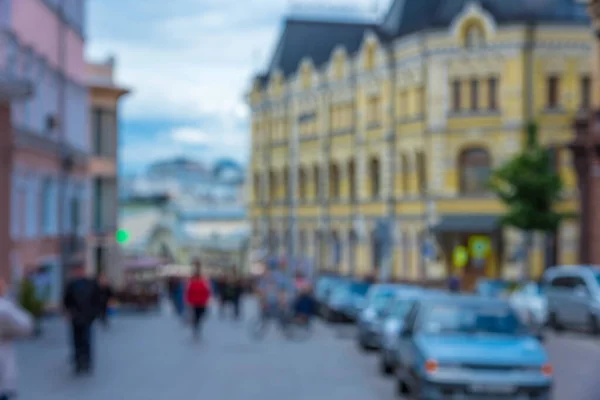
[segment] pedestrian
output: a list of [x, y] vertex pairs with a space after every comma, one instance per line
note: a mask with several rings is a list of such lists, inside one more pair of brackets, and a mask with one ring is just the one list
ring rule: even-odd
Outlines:
[[194, 260], [193, 265], [194, 268], [193, 275], [189, 282], [186, 293], [186, 299], [193, 312], [192, 317], [192, 325], [193, 335], [195, 339], [200, 339], [202, 324], [211, 295], [210, 285], [206, 279], [202, 276], [201, 263], [199, 260]]
[[313, 294], [311, 285], [306, 281], [297, 287], [298, 294], [294, 302], [294, 315], [297, 320], [301, 323], [305, 323], [310, 324], [313, 317], [316, 313], [316, 301]]
[[[241, 306], [243, 290], [242, 282], [239, 276], [235, 273], [230, 279], [227, 288], [227, 302], [231, 304], [233, 309], [233, 315], [236, 320], [239, 320], [241, 317]], [[235, 265], [232, 269], [235, 270]]]
[[108, 313], [109, 307], [112, 301], [114, 296], [114, 292], [106, 275], [102, 274], [98, 279], [98, 283], [100, 291], [100, 319], [104, 327], [107, 328], [109, 327], [109, 322]]
[[221, 274], [218, 279], [218, 290], [217, 294], [218, 298], [219, 315], [221, 319], [225, 316], [225, 312], [227, 300], [227, 296], [229, 289], [229, 279], [225, 274]]
[[71, 329], [73, 350], [76, 374], [92, 372], [93, 366], [92, 324], [100, 313], [102, 302], [100, 289], [96, 280], [87, 278], [83, 263], [76, 263], [72, 270], [72, 279], [67, 283], [63, 300], [63, 305], [66, 315], [69, 320]]
[[8, 400], [17, 396], [17, 365], [14, 344], [15, 339], [26, 337], [32, 334], [34, 330], [34, 317], [12, 301], [8, 299], [8, 288], [5, 280], [0, 278], [0, 372], [0, 400]]

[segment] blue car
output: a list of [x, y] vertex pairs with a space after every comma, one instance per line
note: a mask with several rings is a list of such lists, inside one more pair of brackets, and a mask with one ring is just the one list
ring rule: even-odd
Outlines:
[[438, 295], [419, 299], [412, 307], [407, 315], [401, 331], [398, 346], [396, 374], [399, 394], [404, 395], [409, 394], [415, 399], [431, 400], [454, 399], [481, 400], [485, 399], [538, 400], [547, 400], [551, 398], [553, 371], [546, 352], [541, 343], [528, 329], [505, 300], [490, 297]]
[[354, 322], [358, 316], [364, 305], [367, 293], [371, 284], [366, 282], [356, 281], [347, 281], [336, 286], [331, 295], [327, 303], [326, 310], [326, 319], [331, 322]]

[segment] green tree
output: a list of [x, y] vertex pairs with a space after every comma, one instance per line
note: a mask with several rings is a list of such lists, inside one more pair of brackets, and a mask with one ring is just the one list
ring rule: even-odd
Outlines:
[[19, 302], [21, 306], [35, 317], [40, 317], [43, 313], [43, 303], [36, 292], [36, 287], [31, 279], [26, 278], [22, 280], [19, 295]]
[[553, 232], [557, 230], [562, 219], [566, 216], [556, 211], [556, 203], [561, 200], [563, 185], [559, 175], [554, 166], [551, 152], [547, 149], [540, 146], [537, 137], [537, 127], [535, 123], [530, 123], [527, 128], [527, 140], [524, 150], [493, 171], [490, 182], [491, 188], [507, 207], [507, 212], [502, 218], [503, 225], [511, 226], [526, 232], [525, 246], [527, 263], [529, 264], [529, 258], [534, 232]]

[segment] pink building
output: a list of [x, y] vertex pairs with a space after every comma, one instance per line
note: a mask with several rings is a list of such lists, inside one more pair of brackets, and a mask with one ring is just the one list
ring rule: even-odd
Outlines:
[[0, 170], [0, 211], [5, 222], [0, 225], [0, 275], [17, 279], [29, 271], [42, 267], [47, 271], [51, 285], [51, 302], [59, 300], [68, 263], [84, 254], [88, 224], [89, 180], [87, 176], [87, 162], [89, 153], [88, 94], [84, 56], [84, 12], [85, 0], [0, 0], [0, 96], [3, 100], [0, 110], [1, 165]]

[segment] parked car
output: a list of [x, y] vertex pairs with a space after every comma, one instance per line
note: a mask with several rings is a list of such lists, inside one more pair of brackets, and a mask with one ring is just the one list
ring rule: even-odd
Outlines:
[[518, 283], [510, 295], [509, 300], [512, 305], [523, 320], [533, 328], [539, 330], [546, 325], [548, 314], [547, 299], [543, 291], [542, 286], [535, 282], [527, 282], [523, 284]]
[[360, 347], [365, 350], [372, 349], [377, 349], [380, 347], [381, 335], [381, 331], [384, 321], [388, 314], [390, 306], [392, 305], [396, 296], [405, 289], [409, 291], [410, 286], [394, 284], [377, 284], [371, 286], [366, 297], [364, 307], [357, 320], [357, 340]]
[[346, 281], [335, 286], [326, 307], [326, 319], [331, 322], [354, 322], [363, 306], [366, 295], [371, 284], [367, 282], [357, 281]]
[[422, 297], [411, 307], [399, 336], [397, 375], [398, 392], [402, 395], [410, 394], [411, 398], [432, 400], [452, 398], [471, 399], [496, 398], [550, 400], [552, 390], [553, 370], [544, 347], [529, 331], [505, 299], [476, 296], [461, 296], [440, 295]]
[[336, 287], [347, 281], [343, 278], [332, 276], [323, 276], [318, 279], [315, 286], [315, 298], [317, 302], [317, 310], [320, 316], [324, 316], [327, 314], [328, 304], [332, 294]]
[[404, 320], [410, 310], [419, 297], [430, 292], [423, 289], [415, 288], [409, 291], [404, 290], [398, 293], [392, 304], [389, 308], [387, 315], [382, 325], [381, 331], [380, 354], [379, 367], [382, 374], [387, 375], [391, 374], [395, 371], [397, 363], [397, 355], [400, 332], [404, 323]]
[[476, 284], [475, 293], [480, 296], [491, 297], [496, 297], [500, 296], [508, 290], [510, 286], [509, 282], [503, 280], [493, 279], [479, 279]]
[[548, 324], [556, 330], [585, 328], [591, 333], [600, 335], [600, 266], [566, 266], [552, 267], [546, 271], [543, 278], [544, 290], [548, 303]]

